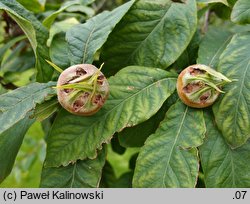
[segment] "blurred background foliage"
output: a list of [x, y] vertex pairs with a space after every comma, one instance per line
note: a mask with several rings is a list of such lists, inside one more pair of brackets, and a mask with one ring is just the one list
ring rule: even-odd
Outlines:
[[[69, 66], [69, 62], [65, 50], [66, 43], [65, 38], [65, 32], [75, 24], [84, 23], [88, 19], [97, 14], [105, 10], [111, 10], [129, 0], [64, 0], [16, 0], [27, 9], [35, 14], [38, 19], [42, 22], [47, 17], [54, 13], [57, 15], [54, 21], [48, 26], [50, 33], [47, 44], [50, 49], [50, 58], [60, 67], [65, 68]], [[23, 32], [20, 28], [6, 13], [1, 11], [0, 14], [0, 95], [8, 91], [30, 83], [35, 80], [35, 58], [30, 45]], [[46, 145], [45, 141], [48, 130], [54, 118], [54, 116], [42, 122], [35, 122], [27, 133], [17, 157], [13, 170], [6, 180], [0, 186], [1, 187], [39, 187], [41, 171], [46, 152]], [[134, 166], [139, 148], [126, 148], [121, 146], [116, 135], [108, 146], [107, 162], [104, 167], [102, 179], [100, 185], [102, 187], [131, 187], [131, 182]], [[197, 30], [193, 40], [194, 48], [190, 47], [190, 49], [197, 50], [193, 53], [197, 54], [199, 41], [207, 29], [208, 23], [212, 23], [214, 25], [230, 27], [231, 23], [224, 20], [229, 19], [231, 10], [236, 0], [229, 0], [229, 7], [222, 4], [214, 3], [213, 4], [199, 3], [198, 6], [199, 22], [201, 30]], [[203, 185], [203, 176], [201, 172], [198, 183], [201, 188]], [[178, 64], [178, 60], [173, 66], [178, 66], [181, 70], [186, 64]], [[185, 57], [183, 54], [179, 59]], [[57, 74], [54, 75], [56, 80]]]

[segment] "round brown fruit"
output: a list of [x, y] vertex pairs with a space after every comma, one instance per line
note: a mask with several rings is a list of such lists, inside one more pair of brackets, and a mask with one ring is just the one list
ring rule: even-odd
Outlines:
[[177, 81], [177, 91], [179, 96], [183, 103], [190, 107], [199, 108], [204, 108], [209, 106], [213, 104], [218, 97], [221, 91], [220, 89], [223, 84], [230, 82], [230, 80], [220, 73], [205, 65], [199, 64], [195, 64], [197, 65], [192, 65], [184, 69], [179, 75]]
[[57, 82], [57, 92], [58, 100], [62, 106], [64, 108], [68, 111], [74, 114], [83, 116], [87, 116], [95, 114], [104, 104], [109, 94], [109, 85], [107, 80], [103, 73], [93, 65], [89, 64], [77, 64], [79, 65], [74, 65], [64, 70], [60, 75]]

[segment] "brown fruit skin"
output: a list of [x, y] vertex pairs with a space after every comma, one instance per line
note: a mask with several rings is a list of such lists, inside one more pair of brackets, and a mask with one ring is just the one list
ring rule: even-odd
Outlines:
[[[184, 75], [188, 72], [190, 72], [193, 67], [197, 67], [197, 65], [192, 65], [188, 67], [183, 70], [179, 75], [177, 81], [177, 92], [179, 96], [183, 103], [190, 107], [197, 108], [204, 108], [210, 106], [214, 103], [214, 101], [209, 103], [207, 102], [199, 103], [191, 101], [186, 95], [183, 91], [184, 85], [182, 79]], [[218, 94], [219, 96], [219, 93]]]
[[[64, 89], [57, 88], [57, 94], [58, 100], [62, 107], [71, 113], [76, 115], [85, 116], [89, 116], [94, 114], [99, 111], [105, 102], [109, 95], [109, 85], [107, 80], [104, 76], [103, 80], [103, 83], [101, 88], [105, 93], [106, 94], [102, 95], [102, 99], [98, 104], [94, 104], [92, 108], [85, 109], [81, 109], [78, 111], [74, 110], [73, 106], [66, 100], [69, 94], [65, 92]], [[77, 78], [72, 80], [76, 75], [76, 73], [77, 69], [82, 68], [85, 72], [86, 70], [86, 74], [84, 74], [84, 78], [91, 76], [99, 70], [93, 65], [89, 64], [77, 64], [79, 65], [74, 65], [64, 70], [60, 75], [57, 82], [57, 86], [61, 86], [66, 84], [70, 81], [77, 80]], [[99, 77], [100, 75], [105, 76], [100, 71]]]

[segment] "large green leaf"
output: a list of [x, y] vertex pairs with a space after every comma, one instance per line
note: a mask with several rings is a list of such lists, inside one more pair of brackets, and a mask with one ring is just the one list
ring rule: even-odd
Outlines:
[[234, 22], [238, 23], [242, 23], [249, 24], [250, 22], [250, 1], [248, 0], [238, 0], [234, 6], [231, 15], [231, 20]]
[[220, 100], [213, 106], [216, 122], [223, 135], [226, 140], [233, 148], [238, 147], [244, 144], [250, 136], [250, 70], [250, 55], [249, 51], [250, 43], [250, 33], [244, 33], [242, 34], [237, 34], [234, 36], [224, 52], [222, 54], [220, 58], [220, 62], [218, 67], [218, 71], [224, 73], [228, 78], [236, 80], [231, 83], [225, 86], [223, 90], [226, 92], [223, 97], [220, 97]]
[[175, 88], [176, 78], [175, 74], [170, 73], [160, 69], [133, 66], [122, 69], [116, 76], [109, 78], [110, 90], [110, 96], [101, 110], [94, 115], [87, 117], [75, 116], [69, 113], [64, 110], [60, 111], [54, 123], [48, 139], [47, 157], [45, 164], [47, 166], [53, 166], [66, 165], [79, 159], [92, 158], [96, 158], [96, 149], [100, 148], [102, 144], [109, 142], [115, 132], [120, 131], [126, 127], [133, 126], [148, 119], [158, 111], [166, 99], [174, 92]]
[[222, 53], [223, 52], [230, 41], [233, 35], [231, 32], [225, 29], [221, 33], [221, 28], [215, 27], [211, 27], [211, 29], [207, 32], [200, 45], [198, 55], [197, 63], [204, 64], [209, 66], [215, 69], [217, 68], [219, 61], [219, 59]]
[[0, 101], [0, 134], [1, 134], [8, 129], [20, 121], [26, 116], [28, 112], [33, 111], [31, 110], [35, 108], [36, 104], [42, 103], [47, 97], [50, 97], [55, 94], [55, 90], [51, 87], [56, 84], [53, 82], [43, 84], [39, 83], [34, 83], [24, 87], [19, 88], [15, 90], [2, 95], [1, 94]]
[[90, 188], [95, 187], [93, 188], [99, 187], [99, 185], [102, 173], [102, 169], [105, 163], [106, 151], [102, 150], [94, 160], [87, 159], [82, 161], [78, 160], [73, 164], [71, 164], [66, 167], [59, 167], [43, 168], [41, 182], [40, 186], [44, 188]]
[[53, 71], [50, 67], [45, 61], [44, 59], [48, 59], [49, 58], [48, 53], [48, 48], [46, 47], [46, 43], [48, 36], [48, 32], [36, 18], [34, 15], [33, 15], [28, 11], [21, 5], [15, 1], [13, 0], [1, 0], [0, 5], [0, 9], [7, 11], [10, 16], [14, 19], [25, 33], [27, 36], [29, 40], [34, 51], [36, 57], [37, 79], [37, 81], [42, 82], [46, 82], [50, 80], [52, 75]]
[[182, 102], [178, 101], [167, 111], [165, 120], [164, 118], [156, 132], [147, 139], [139, 154], [136, 165], [133, 181], [133, 187], [195, 187], [198, 175], [199, 165], [198, 152], [196, 148], [203, 143], [203, 139], [205, 136], [205, 124], [202, 110], [198, 110], [187, 107]]
[[149, 1], [139, 0], [132, 7], [122, 20], [116, 27], [109, 37], [101, 54], [101, 58], [106, 64], [106, 70], [103, 70], [110, 75], [116, 73], [119, 69], [128, 65], [136, 65], [156, 67], [165, 69], [177, 59], [186, 48], [196, 30], [197, 17], [196, 4], [195, 0], [188, 0], [187, 3], [174, 3], [169, 0], [147, 0]]
[[205, 114], [206, 130], [207, 128], [206, 136], [206, 140], [203, 145], [199, 148], [200, 152], [202, 168], [204, 173], [206, 187], [213, 188], [233, 188], [250, 187], [250, 165], [248, 165], [250, 162], [250, 141], [241, 147], [236, 149], [231, 149], [229, 145], [225, 141], [221, 133], [215, 125], [212, 115], [207, 112]]
[[22, 119], [13, 126], [0, 134], [0, 183], [9, 175], [12, 169], [16, 157], [23, 140], [23, 138], [26, 132], [31, 125], [34, 121], [34, 120], [29, 119], [28, 115], [26, 117]]
[[67, 32], [66, 37], [69, 47], [69, 53], [71, 61], [71, 64], [92, 63], [94, 58], [94, 55], [99, 48], [104, 44], [108, 37], [108, 36], [116, 25], [126, 13], [134, 3], [134, 0], [133, 0], [113, 10], [112, 12], [106, 11], [92, 18], [85, 23], [81, 24], [75, 26]]

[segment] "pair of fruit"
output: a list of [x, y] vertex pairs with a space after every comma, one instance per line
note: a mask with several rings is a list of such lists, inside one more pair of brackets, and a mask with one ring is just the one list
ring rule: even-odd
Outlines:
[[[57, 84], [57, 90], [58, 100], [65, 109], [74, 114], [85, 116], [92, 115], [98, 111], [104, 104], [109, 94], [109, 85], [107, 80], [103, 73], [93, 65], [87, 64], [78, 64], [70, 67], [63, 71], [59, 77]], [[209, 106], [214, 103], [214, 102], [222, 92], [221, 87], [227, 83], [232, 82], [227, 77], [205, 65], [198, 64], [187, 67], [180, 73], [177, 82], [177, 91], [180, 98], [186, 105], [196, 108], [203, 108]]]

